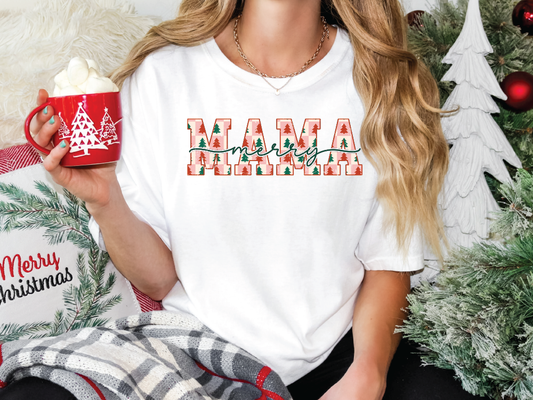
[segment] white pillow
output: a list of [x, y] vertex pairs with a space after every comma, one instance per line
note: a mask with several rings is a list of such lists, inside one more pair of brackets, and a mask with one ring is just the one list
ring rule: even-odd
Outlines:
[[87, 226], [89, 215], [79, 200], [54, 183], [42, 165], [38, 164], [0, 175], [0, 342], [33, 337], [55, 335], [80, 327], [101, 325], [112, 319], [140, 313], [141, 309], [130, 284], [115, 268], [108, 258], [107, 253], [100, 251], [90, 235]]

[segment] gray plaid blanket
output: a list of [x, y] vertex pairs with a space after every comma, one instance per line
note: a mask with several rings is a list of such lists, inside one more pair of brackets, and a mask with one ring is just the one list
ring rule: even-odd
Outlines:
[[289, 400], [291, 396], [279, 376], [251, 355], [221, 338], [192, 316], [161, 311], [155, 311], [121, 319], [104, 327], [79, 329], [57, 337], [23, 340], [0, 344], [0, 389], [10, 382], [31, 375], [49, 380], [69, 390], [76, 398], [86, 400], [117, 400], [121, 399], [156, 400], [168, 399], [177, 400], [209, 399], [248, 400]]

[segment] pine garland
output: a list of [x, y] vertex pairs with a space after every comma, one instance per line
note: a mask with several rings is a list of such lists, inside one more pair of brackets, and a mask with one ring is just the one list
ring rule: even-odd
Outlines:
[[531, 210], [533, 203], [533, 176], [524, 170], [518, 170], [513, 183], [501, 185], [501, 194], [507, 207], [496, 215], [492, 227], [494, 234], [504, 238], [504, 243], [482, 243], [453, 252], [445, 262], [444, 269], [433, 283], [425, 282], [413, 289], [413, 293], [408, 296], [410, 314], [404, 325], [396, 330], [423, 347], [423, 362], [442, 368], [453, 369], [460, 379], [464, 389], [471, 393], [495, 399], [529, 400], [533, 398], [533, 222]]
[[90, 216], [83, 202], [65, 189], [63, 191], [64, 202], [57, 191], [43, 182], [36, 181], [35, 186], [42, 196], [32, 194], [12, 184], [0, 183], [0, 194], [8, 198], [11, 202], [0, 202], [0, 232], [8, 233], [15, 230], [45, 229], [43, 236], [51, 246], [69, 241], [83, 251], [78, 253], [77, 264], [79, 286], [71, 285], [63, 291], [64, 309], [57, 310], [53, 321], [49, 322], [44, 321], [28, 324], [0, 324], [0, 343], [23, 338], [35, 338], [58, 335], [75, 329], [105, 325], [110, 320], [100, 317], [122, 301], [122, 297], [118, 295], [110, 296], [116, 281], [116, 275], [111, 273], [106, 277], [106, 267], [109, 261], [108, 253], [100, 250], [92, 238], [88, 226]]

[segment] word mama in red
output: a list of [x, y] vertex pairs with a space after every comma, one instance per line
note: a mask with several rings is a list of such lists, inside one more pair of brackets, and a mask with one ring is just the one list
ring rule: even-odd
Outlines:
[[[315, 176], [323, 174], [329, 176], [336, 176], [341, 175], [341, 162], [345, 163], [344, 175], [359, 176], [363, 174], [363, 167], [358, 158], [360, 148], [356, 148], [349, 119], [338, 119], [331, 147], [327, 149], [319, 151], [317, 146], [318, 138], [318, 132], [321, 128], [321, 120], [310, 118], [305, 120], [299, 137], [297, 136], [292, 119], [282, 118], [276, 120], [276, 126], [279, 131], [280, 142], [279, 149], [275, 143], [269, 149], [265, 140], [260, 119], [254, 118], [249, 119], [241, 147], [228, 148], [228, 132], [231, 128], [231, 118], [217, 118], [210, 137], [208, 138], [203, 119], [191, 118], [187, 120], [187, 127], [190, 132], [190, 163], [187, 170], [188, 175], [205, 175], [207, 169], [214, 169], [214, 173], [219, 176], [232, 174], [232, 165], [228, 162], [229, 154], [239, 153], [239, 159], [237, 164], [233, 165], [233, 171], [235, 175], [252, 175], [252, 169], [251, 162], [255, 162], [255, 175], [274, 176], [274, 166], [270, 163], [269, 155], [280, 158], [275, 170], [275, 175], [294, 175], [294, 169], [303, 169], [304, 175]], [[317, 156], [325, 152], [329, 152], [328, 162], [322, 166], [317, 163]]]

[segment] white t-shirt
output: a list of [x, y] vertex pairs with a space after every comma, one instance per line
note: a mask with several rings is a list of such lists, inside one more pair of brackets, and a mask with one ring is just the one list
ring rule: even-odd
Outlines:
[[[213, 39], [196, 47], [168, 46], [150, 55], [125, 83], [121, 93], [123, 109], [123, 156], [118, 168], [118, 177], [128, 204], [138, 217], [151, 225], [171, 250], [180, 280], [163, 301], [164, 309], [191, 313], [224, 338], [255, 355], [279, 374], [286, 384], [290, 384], [319, 365], [351, 326], [354, 305], [365, 270], [413, 271], [423, 268], [422, 239], [416, 234], [406, 258], [402, 257], [393, 234], [382, 231], [382, 210], [375, 197], [377, 173], [360, 149], [359, 133], [364, 111], [352, 80], [353, 52], [346, 32], [339, 29], [333, 47], [321, 61], [289, 82], [279, 94], [261, 77], [238, 67], [226, 58]], [[281, 87], [287, 79], [271, 79], [273, 86]], [[246, 145], [248, 152], [239, 152]]]

